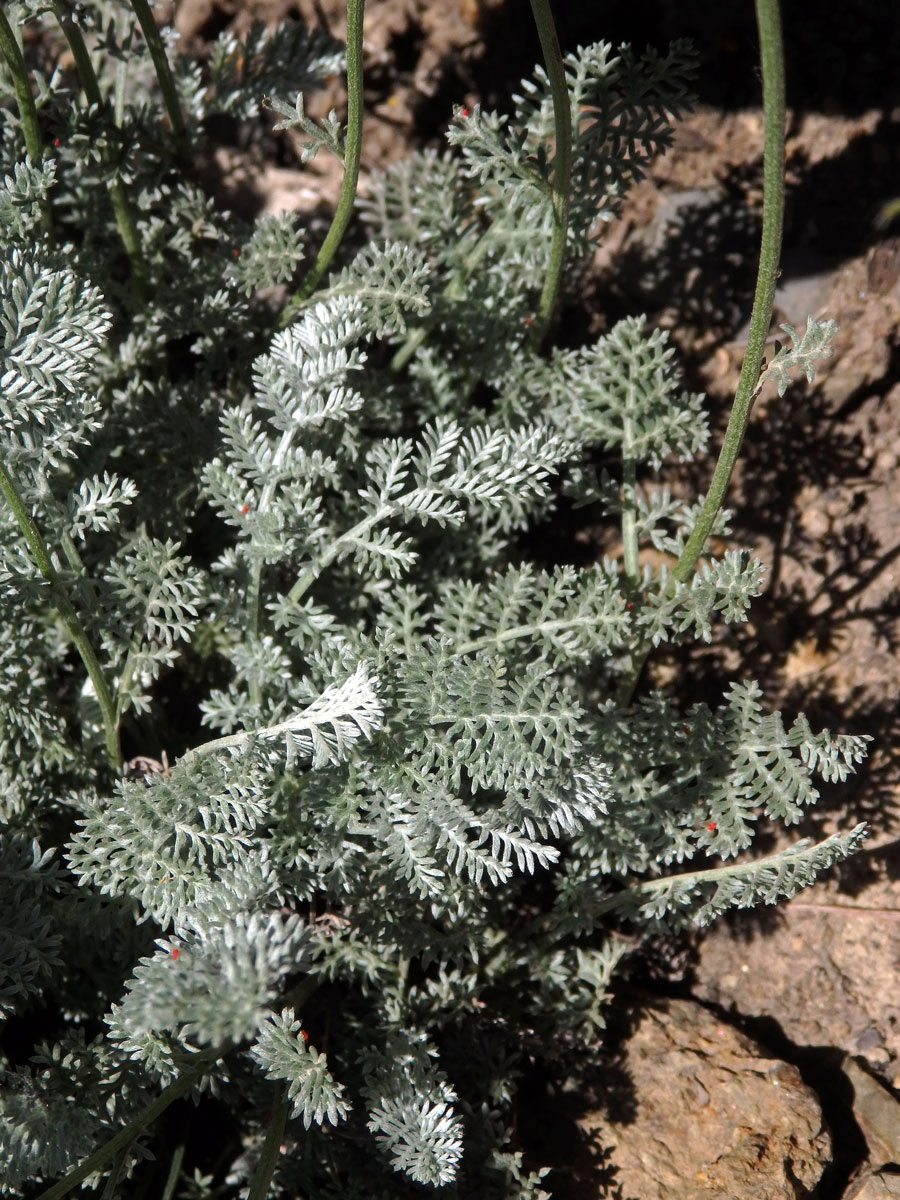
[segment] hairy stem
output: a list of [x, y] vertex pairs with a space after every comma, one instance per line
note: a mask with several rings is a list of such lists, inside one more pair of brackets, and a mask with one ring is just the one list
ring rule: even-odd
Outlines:
[[756, 0], [763, 80], [764, 154], [763, 213], [759, 266], [746, 350], [733, 405], [720, 454], [706, 499], [673, 572], [675, 579], [686, 581], [702, 551], [724, 499], [745, 433], [762, 367], [765, 344], [771, 322], [781, 248], [784, 210], [784, 162], [785, 95], [783, 49], [778, 0]]
[[[2, 8], [0, 8], [0, 49], [11, 75], [28, 155], [36, 164], [43, 156], [44, 150], [34, 98], [31, 89], [25, 62], [12, 28]], [[52, 221], [49, 200], [45, 197], [40, 203], [41, 227], [47, 238], [52, 237]]]
[[[779, 5], [778, 0], [755, 0], [762, 68], [764, 136], [763, 214], [760, 255], [747, 346], [733, 405], [719, 457], [706, 498], [672, 573], [674, 581], [687, 582], [703, 550], [725, 496], [747, 427], [762, 368], [765, 343], [771, 322], [782, 237], [784, 206], [784, 142], [785, 108], [784, 61]], [[622, 678], [616, 701], [623, 706], [629, 705], [651, 646], [646, 642], [635, 651], [629, 672]]]
[[[622, 509], [621, 523], [623, 546], [623, 562], [626, 579], [630, 588], [635, 589], [639, 586], [640, 578], [638, 553], [639, 545], [636, 523], [636, 507], [637, 503], [636, 482], [636, 461], [629, 452], [623, 459]], [[625, 423], [630, 427], [630, 420]]]
[[303, 570], [288, 593], [288, 598], [291, 603], [297, 603], [326, 568], [337, 559], [355, 542], [381, 521], [385, 519], [394, 512], [394, 505], [386, 505], [375, 513], [371, 514], [359, 522], [348, 531], [335, 539], [319, 559], [315, 566], [310, 565]]
[[[265, 512], [270, 504], [279, 480], [281, 466], [291, 446], [295, 430], [291, 428], [284, 432], [269, 469], [270, 477], [263, 490], [257, 503], [258, 511]], [[261, 591], [263, 562], [258, 559], [252, 564], [248, 593], [248, 616], [247, 627], [248, 633], [254, 637], [258, 637], [260, 622]], [[250, 697], [253, 704], [258, 707], [261, 701], [261, 691], [258, 678], [254, 677], [250, 684]]]
[[362, 47], [364, 0], [347, 0], [347, 94], [348, 98], [347, 129], [344, 156], [344, 171], [340, 195], [331, 225], [315, 260], [297, 292], [285, 309], [280, 322], [282, 327], [291, 323], [303, 302], [311, 296], [331, 263], [350, 222], [358, 184], [362, 138], [363, 114], [363, 80]]
[[176, 1145], [171, 1157], [165, 1182], [159, 1200], [173, 1200], [175, 1192], [181, 1173], [182, 1166], [187, 1146], [186, 1140], [183, 1136]]
[[[124, 183], [118, 179], [110, 179], [108, 188], [118, 231], [130, 263], [132, 293], [135, 306], [142, 309], [147, 299], [147, 272], [134, 213]], [[71, 50], [88, 103], [92, 105], [102, 105], [102, 97], [96, 73], [80, 29], [69, 16], [60, 0], [55, 0], [53, 10]]]
[[289, 1112], [289, 1103], [287, 1097], [287, 1084], [278, 1087], [276, 1100], [271, 1111], [271, 1116], [261, 1154], [257, 1164], [249, 1191], [247, 1200], [266, 1200], [279, 1155]]
[[186, 159], [188, 155], [187, 130], [174, 79], [159, 30], [147, 0], [130, 0], [140, 25], [154, 66], [179, 156]]
[[[572, 127], [571, 106], [563, 61], [550, 6], [549, 0], [530, 0], [540, 41], [552, 97], [555, 129], [555, 151], [552, 187], [553, 229], [549, 258], [532, 330], [534, 345], [539, 346], [547, 333], [559, 291], [564, 265], [569, 216], [572, 162]], [[391, 371], [398, 372], [404, 368], [427, 337], [437, 321], [436, 314], [428, 322], [411, 330], [405, 341], [395, 353], [390, 363]], [[462, 297], [465, 289], [459, 284], [467, 278], [467, 272], [476, 264], [467, 262], [464, 274], [453, 279], [445, 290], [446, 297]], [[489, 239], [482, 238], [473, 258], [479, 262], [489, 244]]]
[[114, 773], [118, 772], [121, 762], [114, 702], [92, 643], [55, 570], [45, 543], [14, 482], [4, 465], [0, 462], [0, 490], [10, 507], [23, 534], [40, 573], [48, 585], [55, 605], [83, 662], [93, 685], [102, 714], [108, 763]]
[[[465, 299], [466, 285], [475, 270], [480, 264], [490, 247], [490, 240], [483, 236], [477, 243], [473, 251], [468, 255], [455, 275], [451, 277], [442, 292], [442, 298], [452, 301]], [[403, 370], [440, 320], [439, 310], [434, 306], [428, 319], [422, 324], [411, 329], [405, 340], [391, 358], [389, 365], [392, 372], [398, 372]]]
[[632, 903], [639, 903], [644, 899], [648, 901], [674, 884], [701, 887], [725, 879], [732, 880], [738, 878], [751, 877], [770, 864], [782, 869], [786, 862], [796, 859], [802, 861], [803, 855], [809, 848], [808, 842], [801, 842], [791, 849], [779, 852], [762, 859], [750, 860], [739, 863], [729, 863], [720, 867], [650, 879], [609, 896], [592, 909], [591, 915], [593, 919]]
[[539, 346], [548, 329], [559, 291], [564, 264], [569, 215], [572, 161], [572, 127], [571, 106], [563, 61], [550, 7], [549, 0], [531, 0], [532, 11], [537, 28], [550, 87], [553, 104], [556, 143], [552, 184], [553, 230], [549, 260], [533, 328], [534, 343]]
[[214, 1065], [225, 1051], [219, 1049], [206, 1051], [196, 1056], [194, 1063], [166, 1088], [134, 1118], [103, 1145], [63, 1178], [39, 1195], [36, 1200], [57, 1200], [66, 1195], [90, 1175], [102, 1168], [124, 1147], [162, 1114], [168, 1106], [190, 1089], [208, 1069]]

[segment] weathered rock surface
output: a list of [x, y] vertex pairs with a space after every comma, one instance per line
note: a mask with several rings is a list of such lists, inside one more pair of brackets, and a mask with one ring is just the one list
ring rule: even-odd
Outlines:
[[880, 1085], [859, 1063], [848, 1057], [843, 1063], [842, 1070], [853, 1090], [852, 1108], [854, 1117], [868, 1145], [868, 1162], [870, 1167], [881, 1167], [887, 1164], [900, 1164], [900, 1103], [888, 1089]]
[[853, 1185], [845, 1195], [843, 1200], [900, 1200], [900, 1175], [878, 1171], [867, 1176]]
[[[781, 906], [776, 920], [765, 929], [752, 919], [736, 918], [731, 928], [722, 924], [710, 930], [700, 946], [693, 991], [700, 998], [737, 1011], [746, 1017], [773, 1016], [788, 1039], [798, 1046], [832, 1045], [863, 1058], [896, 1087], [900, 1080], [900, 990], [897, 986], [897, 963], [900, 958], [900, 920], [883, 918], [897, 907], [897, 884], [888, 880], [870, 886], [856, 898], [849, 899], [820, 888], [813, 898]], [[829, 908], [827, 902], [833, 897], [841, 907]], [[872, 911], [854, 909], [854, 905], [868, 905]]]
[[610, 1149], [608, 1160], [616, 1169], [612, 1183], [584, 1193], [584, 1200], [619, 1195], [625, 1200], [788, 1200], [811, 1195], [830, 1158], [830, 1141], [815, 1094], [803, 1083], [795, 1067], [767, 1057], [758, 1045], [693, 1001], [673, 1000], [654, 1003], [643, 1012], [624, 1050], [623, 1070], [627, 1079], [620, 1092], [611, 1095], [606, 1109], [583, 1118], [580, 1124], [599, 1146]]

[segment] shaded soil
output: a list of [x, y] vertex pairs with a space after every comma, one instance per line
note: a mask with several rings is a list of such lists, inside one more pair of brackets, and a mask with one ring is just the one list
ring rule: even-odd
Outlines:
[[[834, 354], [812, 386], [796, 386], [782, 400], [768, 387], [757, 402], [732, 494], [735, 542], [752, 548], [769, 566], [767, 587], [745, 627], [720, 632], [710, 645], [657, 653], [648, 674], [660, 686], [677, 680], [684, 699], [716, 702], [733, 677], [758, 678], [770, 707], [807, 712], [813, 724], [874, 737], [867, 766], [849, 785], [828, 792], [800, 834], [819, 836], [867, 819], [873, 832], [865, 852], [791, 904], [726, 920], [644, 974], [622, 996], [642, 1012], [622, 1034], [620, 1068], [630, 1078], [630, 1108], [653, 1125], [655, 1164], [623, 1140], [624, 1124], [599, 1111], [581, 1118], [582, 1165], [562, 1162], [552, 1178], [555, 1196], [650, 1196], [842, 1196], [849, 1186], [882, 1195], [865, 1172], [900, 1162], [900, 768], [900, 657], [900, 220], [887, 219], [885, 205], [900, 194], [900, 28], [894, 4], [796, 6], [788, 16], [788, 210], [773, 342], [783, 321], [803, 327], [808, 314], [835, 316], [840, 326]], [[716, 432], [721, 435], [739, 370], [756, 267], [761, 203], [761, 115], [752, 5], [635, 0], [631, 5], [558, 3], [563, 48], [601, 38], [664, 45], [673, 37], [692, 36], [702, 52], [698, 108], [679, 128], [674, 147], [636, 190], [622, 219], [609, 228], [581, 292], [566, 299], [564, 320], [593, 335], [627, 313], [642, 311], [673, 332], [690, 385], [709, 394]], [[370, 0], [366, 16], [366, 126], [363, 176], [416, 146], [439, 145], [453, 103], [499, 104], [540, 55], [525, 5], [499, 0]], [[230, 205], [248, 214], [298, 208], [325, 224], [340, 180], [322, 155], [304, 169], [261, 131], [260, 138], [219, 144], [204, 165], [209, 182]], [[733, 1142], [744, 1174], [664, 1175], [684, 1150], [684, 1131], [653, 1114], [692, 1111], [672, 1056], [740, 1071], [728, 1084], [728, 1104], [745, 1106], [731, 1126], [755, 1130], [763, 1140]], [[299, 15], [342, 36], [342, 0], [181, 1], [175, 20], [186, 44], [197, 46], [230, 24]], [[661, 997], [678, 997], [676, 1025], [656, 1034], [679, 1050], [640, 1060]], [[705, 489], [713, 463], [701, 461], [672, 475], [672, 486]], [[613, 547], [607, 530], [580, 531], [597, 553]], [[777, 1078], [786, 1090], [762, 1086], [755, 1101], [748, 1080]], [[342, 103], [339, 80], [314, 111]], [[714, 1057], [720, 1027], [731, 1056]], [[698, 1067], [690, 1087], [712, 1094]], [[561, 1103], [572, 1131], [577, 1102]], [[635, 1184], [642, 1169], [662, 1190]], [[771, 1188], [759, 1172], [774, 1161]]]

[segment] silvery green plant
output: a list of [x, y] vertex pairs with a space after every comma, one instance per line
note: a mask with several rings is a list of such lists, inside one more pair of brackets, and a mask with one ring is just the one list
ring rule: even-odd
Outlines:
[[[297, 25], [220, 39], [200, 63], [167, 47], [145, 3], [26, 2], [0, 12], [2, 79], [0, 506], [0, 813], [0, 1000], [6, 1020], [0, 1088], [0, 1184], [5, 1194], [60, 1196], [83, 1182], [111, 1195], [400, 1197], [439, 1187], [446, 1196], [540, 1198], [546, 1170], [524, 1158], [513, 1119], [517, 1077], [533, 1059], [570, 1073], [596, 1058], [609, 982], [629, 944], [618, 932], [705, 923], [728, 909], [787, 898], [860, 845], [862, 827], [764, 857], [746, 853], [762, 820], [794, 825], [818, 796], [814, 780], [842, 781], [864, 754], [864, 738], [828, 734], [765, 712], [759, 687], [735, 682], [716, 707], [680, 705], [677, 691], [640, 690], [640, 668], [654, 645], [710, 637], [713, 623], [743, 621], [764, 567], [738, 548], [716, 556], [708, 538], [728, 535], [719, 500], [677, 498], [653, 479], [667, 459], [688, 460], [709, 444], [702, 397], [684, 391], [665, 335], [633, 316], [581, 349], [554, 348], [552, 316], [564, 270], [573, 273], [686, 107], [692, 56], [683, 44], [661, 57], [595, 43], [561, 59], [544, 0], [533, 0], [547, 66], [525, 82], [508, 115], [456, 109], [445, 153], [420, 152], [372, 179], [357, 207], [367, 238], [355, 256], [340, 250], [359, 169], [362, 3], [351, 0], [348, 24], [349, 125], [309, 120], [301, 96], [344, 63], [341, 46]], [[337, 222], [305, 275], [306, 232], [286, 213], [249, 226], [218, 210], [192, 179], [188, 161], [215, 113], [252, 125], [263, 101], [316, 152], [337, 154], [347, 169]], [[623, 559], [540, 569], [522, 553], [522, 531], [550, 527], [561, 494], [620, 525]], [[157, 1120], [177, 1098], [212, 1096], [231, 1122], [212, 1173], [190, 1175], [191, 1135]], [[827, 351], [833, 326], [811, 320], [767, 367], [780, 389]]]

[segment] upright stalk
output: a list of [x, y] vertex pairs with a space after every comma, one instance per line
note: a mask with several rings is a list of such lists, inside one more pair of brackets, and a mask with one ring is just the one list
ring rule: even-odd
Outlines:
[[[141, 308], [145, 305], [147, 297], [147, 273], [135, 217], [124, 184], [118, 178], [109, 181], [108, 187], [118, 230], [131, 265], [131, 279], [133, 296], [136, 306]], [[91, 104], [102, 105], [102, 97], [96, 73], [79, 27], [70, 17], [60, 0], [54, 0], [53, 10], [71, 50], [87, 100]]]
[[213, 1049], [197, 1054], [193, 1064], [168, 1086], [134, 1118], [76, 1168], [38, 1196], [36, 1200], [60, 1200], [93, 1173], [103, 1168], [116, 1154], [162, 1114], [166, 1108], [187, 1091], [216, 1063], [223, 1053], [222, 1049]]
[[[44, 148], [34, 99], [29, 82], [26, 64], [12, 28], [2, 8], [0, 8], [0, 51], [6, 61], [12, 80], [28, 155], [36, 163], [43, 157]], [[46, 197], [41, 202], [40, 209], [42, 230], [48, 237], [52, 237], [52, 221], [49, 203]]]
[[571, 107], [565, 71], [549, 0], [531, 0], [531, 5], [540, 41], [553, 103], [556, 145], [555, 150], [552, 185], [553, 229], [549, 260], [533, 328], [535, 343], [539, 346], [547, 331], [559, 291], [564, 264], [569, 215], [572, 161], [572, 130]]
[[733, 405], [720, 454], [706, 499], [673, 572], [675, 578], [683, 583], [689, 577], [709, 535], [724, 498], [742, 444], [761, 371], [766, 340], [771, 322], [781, 248], [784, 210], [785, 118], [785, 93], [783, 47], [778, 0], [755, 0], [762, 64], [764, 127], [764, 159], [763, 214], [759, 266], [746, 350]]
[[363, 114], [363, 79], [362, 48], [364, 13], [364, 0], [347, 0], [347, 94], [348, 98], [347, 131], [344, 155], [344, 171], [340, 195], [331, 225], [315, 260], [297, 292], [285, 309], [281, 319], [282, 328], [291, 323], [300, 307], [312, 294], [331, 263], [350, 222], [358, 184], [362, 138]]
[[[712, 480], [703, 505], [672, 573], [674, 580], [682, 583], [688, 580], [711, 532], [717, 514], [723, 502], [748, 424], [753, 402], [758, 390], [766, 340], [771, 323], [782, 238], [784, 208], [785, 116], [784, 54], [778, 0], [755, 0], [762, 66], [764, 140], [763, 214], [760, 255], [746, 351], [728, 424]], [[622, 678], [616, 701], [623, 706], [629, 705], [651, 645], [646, 642], [636, 649], [629, 672]]]
[[9, 505], [24, 536], [40, 573], [48, 585], [55, 605], [84, 664], [93, 685], [103, 718], [106, 751], [110, 770], [114, 773], [118, 772], [121, 762], [114, 702], [92, 643], [54, 568], [46, 545], [13, 480], [2, 463], [0, 463], [0, 491]]
[[160, 32], [147, 0], [131, 0], [132, 6], [139, 22], [154, 66], [178, 152], [181, 157], [186, 159], [188, 155], [188, 143], [186, 126], [175, 83]]
[[[539, 346], [547, 332], [559, 292], [564, 265], [569, 216], [572, 162], [572, 128], [571, 107], [562, 56], [552, 15], [549, 0], [530, 0], [550, 85], [555, 127], [555, 149], [552, 185], [553, 230], [548, 262], [532, 330], [534, 345]], [[439, 319], [433, 310], [429, 321], [412, 329], [391, 360], [391, 371], [398, 372], [404, 368], [425, 340]], [[482, 238], [459, 275], [453, 278], [444, 290], [444, 296], [449, 299], [462, 298], [468, 274], [483, 257], [490, 244], [488, 238]]]
[[256, 1167], [247, 1200], [266, 1200], [280, 1152], [290, 1107], [287, 1097], [287, 1085], [279, 1085], [276, 1101], [272, 1109], [270, 1120], [261, 1154]]

